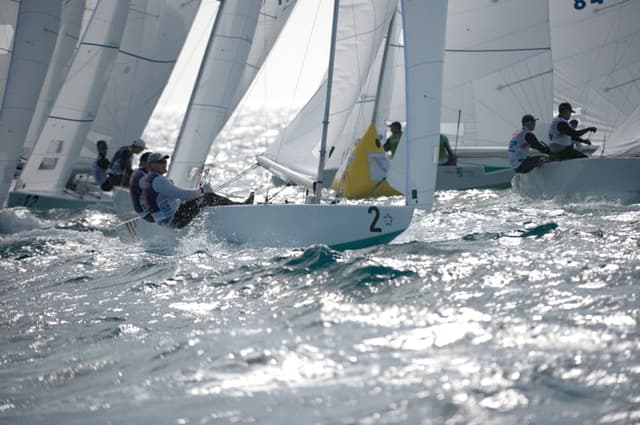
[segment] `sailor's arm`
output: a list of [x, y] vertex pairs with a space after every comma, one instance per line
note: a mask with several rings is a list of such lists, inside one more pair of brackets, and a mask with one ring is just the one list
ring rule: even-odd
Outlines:
[[542, 153], [543, 153], [547, 154], [551, 152], [548, 146], [542, 142], [538, 140], [535, 134], [531, 132], [528, 132], [525, 136], [525, 140], [529, 145], [532, 148]]
[[557, 127], [559, 132], [563, 134], [569, 135], [572, 139], [572, 140], [577, 141], [582, 143], [591, 144], [589, 140], [584, 140], [580, 137], [586, 133], [591, 131], [594, 132], [597, 130], [596, 127], [588, 127], [581, 130], [576, 130], [572, 128], [568, 123], [564, 122], [560, 122]]
[[170, 197], [179, 199], [184, 200], [188, 200], [195, 199], [201, 196], [202, 192], [200, 189], [190, 190], [180, 188], [176, 186], [167, 178], [163, 176], [159, 176], [154, 179], [152, 184], [155, 191], [159, 193]]

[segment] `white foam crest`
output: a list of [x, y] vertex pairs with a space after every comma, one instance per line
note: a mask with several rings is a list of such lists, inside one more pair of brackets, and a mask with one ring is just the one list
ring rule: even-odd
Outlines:
[[0, 234], [12, 234], [37, 229], [44, 229], [52, 226], [46, 221], [42, 221], [32, 215], [28, 209], [20, 208], [12, 208], [8, 209], [4, 209], [0, 210]]

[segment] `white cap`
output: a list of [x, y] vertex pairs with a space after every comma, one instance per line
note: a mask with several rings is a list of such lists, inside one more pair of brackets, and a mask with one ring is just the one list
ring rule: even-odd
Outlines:
[[140, 147], [140, 148], [144, 149], [146, 148], [146, 144], [144, 140], [140, 138], [133, 140], [132, 146]]

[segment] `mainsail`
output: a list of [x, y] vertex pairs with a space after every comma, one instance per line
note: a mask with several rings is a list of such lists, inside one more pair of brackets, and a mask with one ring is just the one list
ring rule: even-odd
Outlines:
[[77, 49], [66, 79], [57, 98], [51, 113], [16, 186], [16, 190], [27, 192], [40, 190], [51, 191], [62, 191], [71, 173], [71, 163], [78, 156], [97, 111], [98, 106], [106, 88], [109, 76], [119, 49], [129, 8], [129, 1], [100, 1], [93, 13], [87, 29]]
[[640, 155], [640, 36], [640, 2], [634, 0], [611, 2], [581, 2], [549, 1], [554, 71], [555, 103], [568, 101], [578, 113], [574, 116], [584, 125], [597, 127], [598, 131], [591, 139], [602, 142], [606, 136], [605, 153], [613, 155]]
[[23, 149], [25, 156], [28, 157], [40, 134], [68, 72], [80, 36], [80, 32], [85, 6], [85, 0], [69, 0], [63, 2], [60, 21], [60, 28], [55, 46], [44, 82], [41, 89], [38, 101], [26, 138]]
[[[370, 2], [362, 0], [341, 1], [339, 6], [333, 87], [331, 94], [327, 148], [329, 158], [342, 155], [334, 150], [345, 148], [336, 144], [346, 125], [354, 106], [363, 92], [370, 71], [373, 67], [381, 45], [398, 1], [390, 0], [376, 2], [376, 7], [371, 7]], [[326, 79], [318, 90], [283, 133], [278, 141], [270, 146], [259, 162], [279, 175], [307, 186], [316, 179], [322, 124], [321, 111], [326, 99]], [[305, 179], [296, 177], [296, 175], [308, 177]]]
[[177, 61], [200, 4], [200, 0], [132, 0], [120, 46], [110, 78], [85, 144], [86, 152], [95, 153], [95, 140], [106, 140], [112, 153], [122, 146], [129, 144], [135, 139], [141, 136]]
[[12, 55], [16, 22], [18, 13], [19, 3], [8, 0], [3, 0], [0, 4], [2, 12], [0, 15], [0, 108], [4, 97], [4, 91]]
[[0, 114], [0, 206], [4, 205], [24, 143], [43, 82], [45, 78], [50, 58], [54, 49], [60, 23], [60, 1], [23, 0], [19, 6], [13, 52]]
[[295, 0], [262, 2], [258, 0], [241, 2], [221, 2], [198, 76], [178, 138], [172, 159], [169, 175], [176, 184], [185, 187], [195, 187], [199, 181], [199, 176], [213, 142], [250, 86], [286, 22], [296, 2]]

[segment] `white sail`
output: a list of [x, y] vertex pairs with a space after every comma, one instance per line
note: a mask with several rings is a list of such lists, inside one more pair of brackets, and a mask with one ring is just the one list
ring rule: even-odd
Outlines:
[[0, 9], [3, 13], [0, 13], [0, 108], [4, 97], [4, 91], [9, 69], [13, 48], [15, 29], [18, 13], [19, 3], [11, 0], [0, 0]]
[[328, 153], [325, 169], [336, 169], [347, 162], [347, 158], [352, 148], [362, 136], [372, 122], [378, 122], [378, 113], [379, 98], [377, 94], [381, 86], [382, 68], [387, 58], [388, 48], [387, 50], [388, 42], [386, 36], [378, 48], [376, 56], [367, 74], [364, 84], [357, 100], [352, 107], [342, 131], [335, 139], [331, 141], [331, 147]]
[[296, 1], [268, 1], [252, 0], [241, 2], [221, 2], [211, 35], [176, 145], [172, 159], [169, 175], [178, 185], [185, 187], [195, 187], [198, 182], [199, 172], [202, 168], [214, 140], [250, 86], [286, 22]]
[[111, 154], [122, 146], [129, 144], [141, 135], [170, 76], [190, 29], [201, 0], [132, 0], [129, 11], [122, 40], [109, 81], [85, 145], [94, 158], [96, 140], [107, 140]]
[[23, 192], [40, 191], [62, 191], [72, 171], [70, 166], [78, 155], [93, 121], [105, 89], [118, 52], [129, 8], [129, 1], [100, 1], [95, 9], [73, 59], [72, 64], [49, 117], [20, 178], [15, 189]]
[[[451, 0], [449, 4], [443, 88], [442, 118], [446, 132], [455, 136], [459, 110], [461, 115], [459, 146], [497, 146], [505, 148], [512, 133], [519, 128], [523, 114], [531, 114], [540, 119], [535, 134], [546, 141], [548, 125], [551, 119], [551, 111], [553, 83], [549, 28], [549, 12], [546, 4], [528, 0], [495, 1], [489, 0]], [[549, 3], [570, 3], [557, 1]]]
[[555, 103], [568, 101], [578, 113], [574, 115], [584, 126], [597, 126], [598, 132], [592, 137], [592, 141], [602, 142], [606, 136], [606, 154], [618, 155], [625, 154], [640, 155], [640, 125], [638, 120], [640, 103], [640, 2], [632, 1], [578, 2], [550, 1], [551, 30], [554, 73]]
[[63, 2], [60, 21], [60, 28], [55, 46], [34, 114], [28, 131], [23, 149], [25, 156], [29, 154], [36, 142], [51, 110], [69, 69], [79, 39], [82, 20], [85, 9], [85, 0], [69, 0]]
[[20, 4], [17, 21], [13, 52], [0, 115], [0, 138], [1, 142], [0, 155], [0, 207], [4, 204], [22, 149], [29, 126], [47, 70], [49, 61], [54, 49], [59, 27], [60, 15], [60, 1], [23, 0]]
[[[387, 35], [378, 50], [377, 57], [370, 70], [366, 83], [358, 100], [354, 105], [349, 118], [330, 153], [325, 172], [330, 175], [330, 170], [338, 169], [334, 179], [334, 188], [345, 196], [349, 197], [353, 196], [343, 185], [345, 174], [350, 169], [356, 147], [362, 140], [367, 139], [363, 136], [372, 122], [377, 132], [377, 139], [384, 141], [387, 122], [405, 118], [404, 74], [403, 61], [404, 49], [398, 48], [402, 29], [401, 9], [398, 7], [389, 28]], [[369, 169], [366, 175], [354, 177], [358, 182], [373, 180], [378, 181], [386, 177], [386, 171], [390, 161], [384, 152], [372, 152], [367, 150], [367, 161]], [[396, 78], [396, 74], [400, 74], [403, 78]], [[395, 82], [400, 82], [402, 86], [396, 86]]]
[[[388, 29], [390, 19], [396, 8], [397, 1], [393, 0], [378, 1], [373, 8], [369, 1], [361, 0], [340, 1], [335, 59], [335, 65], [327, 141], [328, 154], [334, 148], [340, 148], [335, 144], [342, 132], [356, 102], [363, 91], [370, 71], [374, 65], [377, 54]], [[279, 141], [268, 148], [264, 156], [296, 172], [309, 176], [316, 176], [317, 169], [322, 121], [322, 115], [316, 112], [325, 102], [325, 90], [321, 87], [283, 133]], [[339, 158], [341, 153], [333, 153], [334, 154]]]
[[403, 137], [405, 142], [399, 145], [406, 161], [406, 170], [405, 183], [391, 182], [393, 186], [402, 188], [408, 205], [414, 205], [420, 209], [430, 210], [433, 202], [433, 194], [435, 189], [440, 128], [440, 116], [442, 89], [445, 34], [447, 26], [447, 0], [442, 0], [426, 2], [420, 1], [403, 0], [402, 6], [403, 26], [403, 34], [405, 46], [405, 74], [407, 123]]

